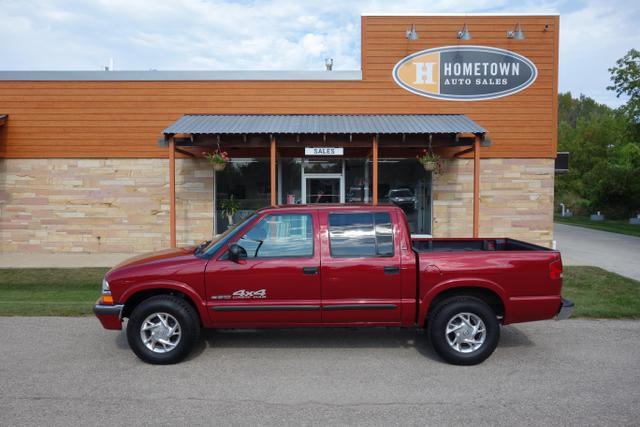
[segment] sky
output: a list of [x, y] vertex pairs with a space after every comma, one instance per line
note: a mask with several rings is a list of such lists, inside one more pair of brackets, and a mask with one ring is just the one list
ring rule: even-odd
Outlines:
[[610, 83], [608, 69], [631, 48], [640, 48], [640, 0], [533, 1], [493, 0], [378, 1], [372, 0], [327, 0], [315, 1], [293, 0], [174, 0], [0, 0], [0, 70], [101, 70], [113, 57], [115, 70], [324, 70], [324, 58], [334, 58], [334, 70], [355, 70], [360, 68], [360, 14], [373, 12], [450, 13], [469, 13], [552, 12], [561, 14], [559, 81], [559, 91], [586, 95], [611, 106], [619, 106], [623, 101], [605, 87]]

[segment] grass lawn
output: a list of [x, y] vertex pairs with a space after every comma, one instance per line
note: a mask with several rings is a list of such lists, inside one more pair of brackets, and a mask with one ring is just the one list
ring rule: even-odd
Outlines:
[[92, 314], [93, 305], [100, 294], [101, 281], [108, 268], [82, 268], [74, 269], [60, 268], [42, 269], [0, 269], [0, 315], [5, 316], [80, 316]]
[[[81, 268], [79, 269], [0, 269], [0, 316], [77, 316], [90, 315], [94, 304], [100, 293], [100, 283], [107, 268]], [[640, 283], [595, 267], [566, 266], [563, 295], [573, 301], [576, 305], [573, 317], [609, 318], [625, 318], [640, 319]]]
[[564, 266], [564, 277], [563, 296], [573, 301], [576, 306], [572, 317], [607, 318], [621, 318], [640, 319], [640, 282], [607, 271], [596, 267], [580, 266]]
[[628, 223], [628, 220], [615, 220], [593, 221], [586, 217], [563, 217], [555, 216], [554, 221], [558, 223], [578, 226], [610, 232], [640, 237], [640, 225], [632, 225]]

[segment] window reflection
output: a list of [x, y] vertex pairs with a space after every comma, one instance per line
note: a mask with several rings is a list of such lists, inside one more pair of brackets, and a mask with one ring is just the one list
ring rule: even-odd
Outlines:
[[281, 215], [268, 215], [261, 220], [246, 233], [238, 242], [247, 252], [249, 258], [284, 257], [301, 257], [313, 255], [313, 229], [311, 216], [307, 214], [283, 214]]
[[347, 214], [329, 214], [329, 221], [330, 249], [332, 257], [358, 257], [393, 256], [393, 241], [390, 215], [386, 213], [349, 213]]
[[432, 182], [432, 176], [430, 172], [426, 172], [422, 166], [413, 158], [409, 159], [401, 159], [385, 158], [379, 160], [379, 177], [378, 192], [381, 202], [394, 204], [402, 208], [406, 215], [411, 233], [426, 234], [431, 234], [432, 212], [431, 200]]
[[[270, 204], [270, 189], [269, 158], [233, 158], [224, 171], [216, 173], [217, 201], [216, 217], [218, 234], [222, 232], [232, 225], [247, 217], [254, 211]], [[233, 217], [233, 223], [229, 223], [228, 219], [221, 209], [222, 201], [232, 197], [238, 204], [238, 211]]]

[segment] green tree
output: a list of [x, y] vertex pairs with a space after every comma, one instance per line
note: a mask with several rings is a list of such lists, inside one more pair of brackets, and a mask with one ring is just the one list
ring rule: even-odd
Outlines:
[[597, 103], [596, 101], [582, 94], [577, 98], [573, 98], [571, 92], [567, 92], [558, 94], [558, 109], [559, 113], [558, 118], [560, 124], [565, 123], [575, 128], [579, 118], [596, 117], [600, 117], [611, 113], [611, 109], [606, 105]]
[[612, 159], [606, 165], [601, 178], [596, 184], [594, 191], [594, 200], [606, 207], [612, 217], [622, 217], [626, 218], [640, 212], [640, 145], [632, 143], [627, 143], [613, 149], [611, 155]]
[[586, 215], [600, 210], [611, 218], [623, 218], [634, 214], [640, 206], [640, 173], [639, 145], [634, 143], [628, 116], [601, 104], [596, 103], [593, 99], [583, 96], [575, 99], [568, 93], [559, 95], [559, 114], [558, 141], [559, 151], [570, 151], [570, 168], [568, 173], [556, 176], [556, 201], [568, 206], [577, 214]]
[[640, 52], [635, 49], [630, 49], [624, 57], [617, 60], [616, 65], [610, 69], [612, 85], [606, 88], [615, 92], [618, 97], [626, 94], [629, 98], [623, 109], [629, 116], [635, 124], [640, 123]]
[[614, 218], [626, 218], [640, 212], [640, 52], [632, 48], [625, 56], [617, 61], [615, 66], [609, 69], [612, 83], [607, 89], [615, 91], [618, 97], [629, 97], [625, 105], [615, 110], [583, 95], [575, 99], [570, 93], [559, 94], [558, 129], [558, 143], [559, 151], [570, 151], [570, 169], [567, 174], [556, 176], [556, 203], [564, 203], [577, 213], [585, 215], [597, 211], [602, 211], [606, 216]]

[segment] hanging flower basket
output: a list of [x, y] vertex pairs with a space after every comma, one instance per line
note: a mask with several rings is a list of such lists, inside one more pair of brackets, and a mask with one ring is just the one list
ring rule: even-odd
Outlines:
[[213, 170], [217, 172], [223, 171], [228, 163], [229, 163], [230, 159], [227, 152], [221, 150], [219, 146], [213, 153], [203, 152], [203, 154], [212, 166]]
[[214, 171], [219, 172], [223, 171], [225, 169], [226, 165], [226, 163], [212, 163], [212, 168], [213, 166]]
[[440, 165], [440, 156], [427, 150], [428, 149], [423, 149], [421, 153], [415, 157], [427, 172], [438, 172]]
[[430, 161], [428, 162], [423, 162], [422, 164], [425, 171], [432, 172], [437, 170], [438, 166], [438, 162], [434, 161]]

